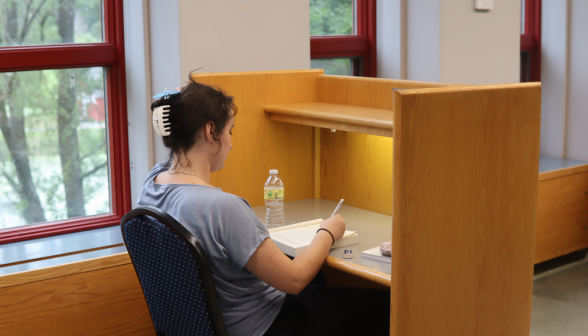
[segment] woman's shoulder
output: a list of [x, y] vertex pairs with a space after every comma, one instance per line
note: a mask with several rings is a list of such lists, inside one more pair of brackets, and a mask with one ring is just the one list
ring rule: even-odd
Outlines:
[[247, 208], [251, 210], [253, 209], [248, 202], [243, 198], [239, 196], [226, 192], [222, 191], [221, 189], [217, 189], [218, 193], [215, 195], [216, 197], [214, 204], [217, 206], [224, 208], [228, 206], [234, 206]]
[[168, 170], [169, 168], [167, 164], [169, 162], [165, 161], [163, 161], [158, 163], [152, 168], [143, 184], [144, 185], [152, 181], [155, 177], [156, 176], [163, 172]]

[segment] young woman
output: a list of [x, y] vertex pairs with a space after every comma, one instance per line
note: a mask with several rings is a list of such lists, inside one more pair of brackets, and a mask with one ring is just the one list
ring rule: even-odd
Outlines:
[[156, 165], [147, 177], [139, 196], [138, 205], [152, 205], [165, 211], [181, 223], [199, 240], [210, 261], [225, 326], [230, 335], [389, 335], [389, 291], [349, 288], [326, 288], [323, 276], [319, 271], [333, 243], [341, 238], [345, 230], [345, 222], [340, 214], [323, 221], [310, 246], [300, 255], [292, 260], [282, 253], [271, 240], [267, 229], [244, 199], [210, 185], [210, 173], [221, 170], [232, 147], [231, 137], [237, 110], [232, 98], [221, 91], [194, 81], [190, 78], [190, 82], [177, 93], [164, 96], [152, 104], [152, 109], [169, 104], [169, 135], [163, 136], [163, 144], [171, 150], [168, 160]]

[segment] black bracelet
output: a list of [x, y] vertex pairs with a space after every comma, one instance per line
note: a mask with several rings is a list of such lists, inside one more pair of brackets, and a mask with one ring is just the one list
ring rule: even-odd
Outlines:
[[326, 231], [327, 232], [331, 235], [333, 241], [332, 245], [334, 244], [335, 240], [333, 235], [328, 229], [324, 228], [319, 228], [316, 233], [317, 233], [322, 230]]

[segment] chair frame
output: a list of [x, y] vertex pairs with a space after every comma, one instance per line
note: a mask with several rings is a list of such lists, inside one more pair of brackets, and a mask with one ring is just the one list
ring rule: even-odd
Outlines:
[[[205, 295], [214, 331], [218, 336], [227, 336], [227, 334], [221, 312], [211, 268], [206, 253], [194, 235], [191, 233], [182, 225], [171, 216], [165, 212], [153, 206], [139, 206], [126, 214], [121, 220], [121, 232], [126, 246], [128, 247], [124, 231], [124, 224], [138, 216], [151, 216], [170, 229], [175, 234], [187, 244], [194, 254], [201, 271], [202, 281], [205, 291]], [[139, 277], [131, 252], [129, 253], [133, 266], [138, 277]], [[155, 329], [158, 336], [165, 336], [165, 334]], [[153, 320], [150, 309], [148, 304], [153, 326]], [[141, 289], [144, 290], [140, 280]]]

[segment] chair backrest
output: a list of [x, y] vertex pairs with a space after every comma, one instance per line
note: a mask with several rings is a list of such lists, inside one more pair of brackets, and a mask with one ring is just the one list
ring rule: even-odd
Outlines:
[[212, 272], [205, 253], [195, 237], [171, 216], [156, 207], [143, 206], [130, 211], [121, 219], [121, 229], [123, 237], [146, 299], [156, 333], [172, 336], [179, 335], [227, 335], [224, 325], [213, 280]]

